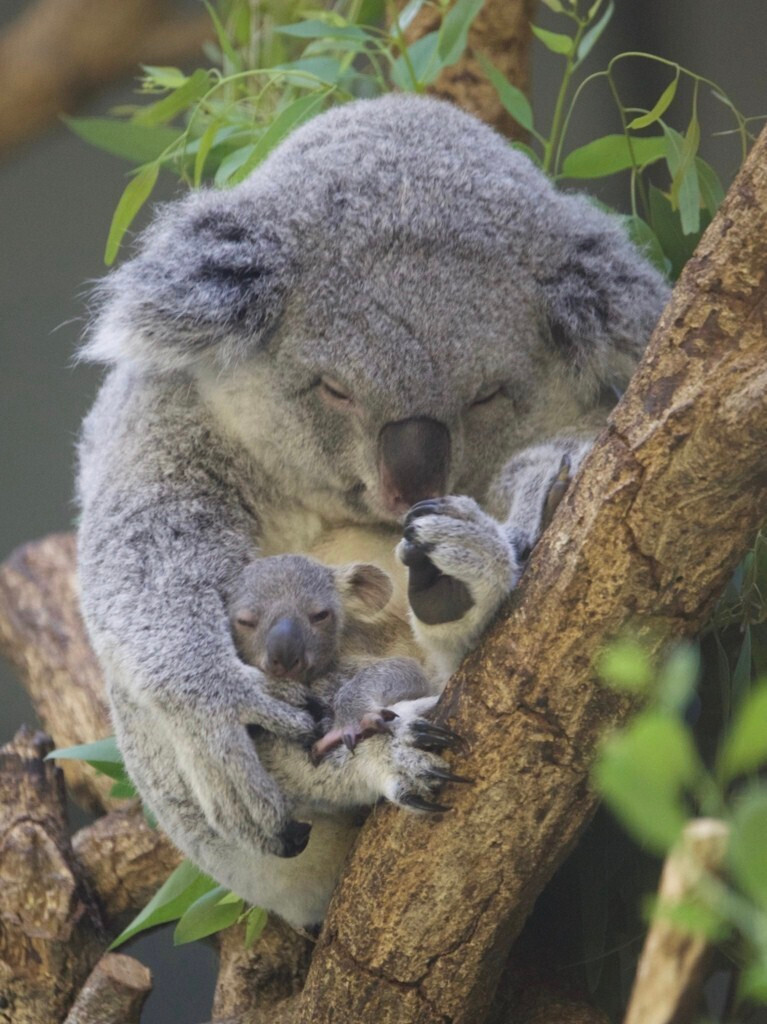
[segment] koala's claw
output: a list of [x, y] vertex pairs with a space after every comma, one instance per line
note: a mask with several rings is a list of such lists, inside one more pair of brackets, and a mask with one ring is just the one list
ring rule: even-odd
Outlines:
[[422, 719], [418, 719], [410, 723], [410, 731], [414, 737], [412, 743], [417, 749], [430, 750], [455, 749], [466, 747], [466, 742], [462, 737], [449, 728], [437, 725]]
[[428, 800], [416, 793], [409, 793], [399, 798], [398, 804], [416, 810], [429, 813], [443, 813], [452, 810], [450, 806], [437, 803], [438, 802]]
[[445, 782], [464, 784], [474, 784], [474, 779], [456, 774], [446, 769], [435, 766], [426, 771], [427, 776], [432, 779], [440, 783]]
[[284, 858], [292, 858], [299, 855], [307, 846], [311, 830], [311, 823], [290, 820], [286, 825], [278, 837], [282, 842], [283, 852], [278, 855]]

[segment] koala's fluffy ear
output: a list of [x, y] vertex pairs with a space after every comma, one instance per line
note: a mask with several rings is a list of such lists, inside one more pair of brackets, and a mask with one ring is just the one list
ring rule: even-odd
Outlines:
[[165, 207], [142, 236], [137, 255], [100, 283], [95, 296], [100, 309], [82, 355], [86, 358], [111, 363], [126, 359], [144, 368], [162, 370], [180, 369], [212, 356], [221, 366], [235, 362], [266, 342], [279, 320], [292, 273], [288, 250], [271, 223], [264, 224], [252, 200], [229, 193], [202, 191]]
[[388, 574], [375, 565], [363, 563], [356, 563], [336, 569], [336, 578], [343, 605], [349, 615], [358, 619], [371, 619], [386, 606], [393, 593], [392, 581]]
[[538, 286], [552, 344], [568, 367], [575, 366], [584, 387], [591, 391], [606, 387], [623, 390], [668, 298], [669, 288], [664, 278], [631, 243], [617, 217], [606, 214], [583, 197], [556, 193], [553, 204], [541, 214], [533, 250], [533, 273]]

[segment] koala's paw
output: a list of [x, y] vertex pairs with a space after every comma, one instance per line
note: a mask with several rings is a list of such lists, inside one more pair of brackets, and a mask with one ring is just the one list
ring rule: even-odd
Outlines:
[[515, 584], [520, 572], [515, 551], [499, 523], [483, 511], [473, 499], [461, 495], [421, 501], [412, 507], [406, 516], [404, 536], [397, 549], [398, 557], [409, 569], [408, 595], [413, 614], [423, 625], [434, 626], [466, 618], [476, 621], [471, 625], [483, 625]]

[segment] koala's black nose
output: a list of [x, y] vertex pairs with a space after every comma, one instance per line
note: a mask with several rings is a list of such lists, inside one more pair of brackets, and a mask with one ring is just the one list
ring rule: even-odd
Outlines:
[[305, 647], [302, 629], [300, 624], [296, 619], [284, 618], [277, 621], [269, 630], [266, 640], [266, 656], [269, 673], [280, 678], [289, 676], [296, 679], [305, 668]]
[[420, 500], [444, 495], [446, 491], [450, 458], [450, 435], [446, 426], [437, 421], [423, 416], [385, 424], [379, 436], [379, 472], [382, 497], [387, 508], [392, 512], [401, 513]]

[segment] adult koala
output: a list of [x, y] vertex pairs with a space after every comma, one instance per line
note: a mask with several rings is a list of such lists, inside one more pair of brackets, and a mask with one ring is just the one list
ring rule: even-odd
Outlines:
[[[411, 565], [410, 594], [418, 638], [446, 671], [471, 643], [517, 578], [518, 556], [539, 534], [546, 498], [566, 456], [576, 464], [614, 396], [625, 385], [667, 295], [663, 281], [628, 242], [618, 224], [582, 198], [558, 194], [529, 160], [476, 120], [449, 105], [414, 97], [392, 96], [337, 108], [296, 131], [248, 180], [228, 192], [201, 191], [165, 208], [142, 238], [137, 255], [108, 278], [87, 356], [114, 365], [84, 428], [81, 446], [80, 578], [86, 623], [107, 678], [118, 738], [130, 773], [166, 831], [186, 854], [249, 899], [277, 909], [296, 924], [320, 919], [352, 833], [337, 815], [314, 823], [309, 849], [296, 858], [306, 835], [287, 816], [281, 792], [260, 765], [246, 723], [291, 740], [310, 741], [316, 728], [297, 683], [289, 693], [237, 658], [226, 615], [227, 591], [244, 564], [257, 555], [309, 551], [322, 541], [327, 560], [370, 559], [381, 546], [394, 547], [408, 507], [431, 498], [409, 515], [404, 556]], [[388, 796], [418, 784], [433, 756], [408, 744], [406, 720], [399, 738], [376, 737], [362, 745], [385, 760]], [[309, 872], [327, 879], [319, 894], [292, 899]], [[351, 536], [357, 550], [333, 554]], [[268, 882], [252, 881], [269, 861]]]

